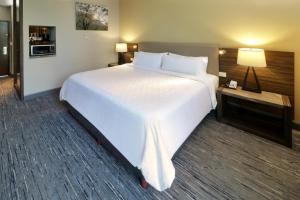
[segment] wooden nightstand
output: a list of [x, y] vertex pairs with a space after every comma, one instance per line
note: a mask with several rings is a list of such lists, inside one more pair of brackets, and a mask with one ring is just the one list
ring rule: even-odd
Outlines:
[[110, 63], [109, 62], [108, 67], [112, 67], [120, 65], [117, 63]]
[[292, 118], [292, 107], [288, 96], [269, 92], [255, 93], [242, 90], [239, 86], [236, 90], [222, 87], [220, 87], [217, 92], [218, 105], [217, 112], [217, 119], [220, 121], [228, 124], [271, 140], [289, 147], [291, 147], [292, 141], [292, 130], [291, 126]]

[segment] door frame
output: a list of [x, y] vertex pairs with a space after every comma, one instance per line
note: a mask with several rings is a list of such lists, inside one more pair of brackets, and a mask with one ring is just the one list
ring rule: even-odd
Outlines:
[[8, 43], [7, 47], [8, 61], [8, 74], [6, 75], [0, 76], [1, 77], [10, 76], [11, 74], [11, 60], [10, 60], [12, 55], [11, 54], [10, 50], [11, 50], [10, 44], [11, 40], [11, 33], [10, 26], [11, 22], [8, 20], [0, 20], [0, 22], [7, 22], [8, 26]]
[[[18, 42], [21, 44], [19, 44], [20, 58], [19, 56], [20, 72], [19, 79], [20, 84], [19, 89], [17, 85], [18, 78], [18, 74], [17, 74], [14, 69], [14, 86], [20, 99], [24, 101], [24, 64], [23, 45], [23, 0], [19, 0], [19, 35], [20, 39], [19, 42], [15, 36], [16, 35], [14, 35], [13, 47], [13, 53], [14, 57], [13, 59], [15, 64], [16, 58], [16, 45], [14, 45]], [[13, 30], [15, 30], [18, 25], [17, 20], [17, 4], [16, 0], [13, 0], [13, 22], [12, 20], [13, 26]], [[15, 34], [15, 31], [14, 32], [13, 34]]]

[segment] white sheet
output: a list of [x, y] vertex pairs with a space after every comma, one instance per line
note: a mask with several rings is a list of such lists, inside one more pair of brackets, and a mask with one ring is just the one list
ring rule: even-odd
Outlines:
[[132, 164], [140, 169], [148, 183], [158, 190], [162, 191], [170, 187], [175, 177], [175, 169], [171, 160], [174, 154], [204, 117], [216, 106], [214, 79], [208, 76], [199, 78], [191, 77], [183, 77], [177, 74], [158, 71], [151, 71], [126, 65], [75, 74], [65, 81], [61, 90], [60, 99], [68, 102], [98, 129], [128, 160]]

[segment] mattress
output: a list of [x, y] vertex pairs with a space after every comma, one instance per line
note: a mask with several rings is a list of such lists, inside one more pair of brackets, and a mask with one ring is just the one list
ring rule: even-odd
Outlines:
[[65, 81], [61, 90], [60, 99], [69, 103], [102, 133], [123, 155], [132, 165], [139, 168], [147, 182], [160, 191], [162, 191], [170, 187], [175, 177], [175, 169], [172, 162], [172, 158], [175, 153], [196, 127], [210, 111], [216, 107], [216, 87], [219, 79], [215, 76], [206, 74], [199, 77], [192, 77], [160, 70], [155, 71], [134, 66], [130, 64], [120, 66], [79, 73], [72, 76]]

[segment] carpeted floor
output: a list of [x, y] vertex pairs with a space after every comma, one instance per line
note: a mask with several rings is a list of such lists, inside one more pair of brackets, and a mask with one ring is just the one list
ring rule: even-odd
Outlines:
[[27, 199], [34, 199], [38, 200], [47, 199], [128, 199], [132, 200], [155, 199], [290, 199], [300, 200], [300, 154], [292, 150], [269, 141], [217, 122], [213, 116], [207, 117], [197, 128], [174, 159], [174, 163], [176, 170], [176, 178], [171, 189], [164, 192], [159, 192], [150, 187], [146, 190], [141, 188], [135, 175], [97, 144], [87, 133], [72, 117], [58, 99], [58, 95], [49, 95], [25, 102], [20, 102], [17, 98], [13, 88], [11, 79], [1, 79], [0, 84], [0, 200]]

